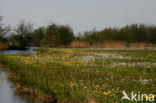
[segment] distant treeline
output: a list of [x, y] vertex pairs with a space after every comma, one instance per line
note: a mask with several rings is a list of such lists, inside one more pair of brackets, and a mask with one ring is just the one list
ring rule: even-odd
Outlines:
[[[5, 27], [2, 25], [0, 25], [0, 42], [6, 43], [8, 44], [9, 48], [14, 49], [23, 49], [27, 46], [31, 45], [32, 46], [38, 46], [55, 47], [66, 47], [75, 39], [73, 31], [69, 25], [58, 25], [54, 23], [52, 23], [49, 25], [45, 27], [40, 27], [34, 30], [33, 28], [33, 24], [29, 23], [24, 22], [26, 21], [22, 21], [16, 26], [17, 27], [13, 29], [9, 26]], [[2, 43], [0, 45], [2, 48]], [[2, 20], [1, 18], [0, 21]]]
[[[86, 31], [82, 33], [74, 34], [73, 30], [72, 29], [69, 25], [58, 25], [54, 23], [51, 24], [47, 26], [41, 27], [38, 28], [34, 30], [33, 28], [33, 24], [24, 22], [25, 21], [22, 21], [16, 26], [17, 27], [13, 29], [9, 26], [5, 26], [0, 22], [0, 38], [0, 42], [6, 43], [8, 44], [10, 48], [15, 48], [15, 49], [19, 48], [23, 48], [29, 45], [52, 47], [68, 47], [71, 43], [73, 41], [80, 41], [76, 43], [84, 42], [90, 45], [98, 43], [101, 43], [105, 41], [120, 41], [125, 43], [140, 43], [138, 42], [145, 43], [156, 43], [156, 26], [153, 25], [137, 24], [128, 25], [124, 27], [120, 28], [107, 28], [98, 31], [94, 29], [90, 31]], [[0, 20], [1, 22], [2, 20], [2, 18], [0, 16]]]
[[120, 28], [108, 28], [98, 31], [94, 30], [94, 29], [91, 31], [85, 31], [84, 34], [79, 33], [78, 37], [77, 35], [77, 40], [82, 41], [89, 42], [87, 43], [93, 44], [99, 42], [104, 42], [106, 40], [118, 41], [118, 40], [122, 41], [126, 43], [140, 42], [151, 43], [156, 43], [156, 26], [152, 25], [136, 24], [131, 24], [133, 25], [128, 25], [124, 27]]

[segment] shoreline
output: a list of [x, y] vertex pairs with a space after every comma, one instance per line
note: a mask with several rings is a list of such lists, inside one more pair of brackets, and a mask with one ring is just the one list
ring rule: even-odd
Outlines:
[[57, 96], [48, 95], [44, 93], [43, 92], [31, 87], [25, 87], [23, 86], [19, 83], [15, 83], [15, 80], [11, 79], [15, 77], [15, 76], [12, 71], [5, 66], [5, 65], [0, 62], [0, 68], [6, 72], [7, 73], [6, 77], [7, 75], [7, 78], [11, 83], [15, 89], [16, 94], [21, 96], [27, 100], [31, 102], [29, 103], [58, 103], [56, 97]]

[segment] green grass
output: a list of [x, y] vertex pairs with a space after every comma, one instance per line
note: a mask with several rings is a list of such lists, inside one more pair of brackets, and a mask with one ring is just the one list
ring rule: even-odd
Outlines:
[[91, 49], [49, 49], [43, 50], [45, 49], [40, 49], [41, 53], [34, 55], [0, 55], [0, 62], [7, 66], [8, 71], [12, 73], [11, 79], [15, 84], [19, 84], [23, 87], [28, 88], [33, 88], [33, 91], [37, 91], [38, 95], [44, 95], [51, 96], [56, 95], [58, 102], [63, 103], [61, 102], [70, 103], [68, 102], [77, 103], [87, 103], [92, 101], [99, 103], [126, 103], [129, 101], [125, 100], [121, 101], [122, 95], [123, 97], [122, 91], [124, 90], [129, 94], [132, 90], [136, 93], [141, 92], [142, 94], [146, 93], [147, 94], [156, 94], [156, 51], [152, 50], [113, 50]]

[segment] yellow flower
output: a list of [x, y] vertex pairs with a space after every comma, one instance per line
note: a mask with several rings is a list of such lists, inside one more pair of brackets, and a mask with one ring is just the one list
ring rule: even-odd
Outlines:
[[[147, 99], [151, 98], [152, 96], [153, 95], [147, 95]], [[155, 97], [156, 97], [156, 95], [153, 96]], [[146, 98], [146, 96], [143, 97]]]
[[70, 57], [68, 56], [63, 56], [64, 59], [68, 59]]
[[71, 87], [77, 86], [77, 83], [70, 82], [67, 84]]
[[105, 91], [101, 94], [106, 95], [108, 95], [110, 93]]
[[69, 65], [71, 64], [71, 63], [69, 61], [64, 64]]
[[25, 61], [25, 64], [30, 64], [32, 62], [29, 61]]

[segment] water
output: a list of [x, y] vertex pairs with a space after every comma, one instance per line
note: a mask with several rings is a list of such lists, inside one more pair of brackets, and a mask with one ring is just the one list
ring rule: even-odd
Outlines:
[[0, 68], [0, 103], [28, 103], [28, 101], [27, 101], [20, 96], [17, 96], [15, 93], [15, 89], [11, 88], [11, 83], [7, 80], [6, 73], [2, 70]]
[[[5, 71], [3, 71], [0, 67], [0, 103], [30, 103], [30, 101], [28, 101], [20, 96], [19, 96], [15, 93], [15, 89], [13, 88], [11, 88], [11, 84], [7, 79], [7, 77]], [[33, 50], [37, 48], [42, 48], [40, 47], [29, 47], [28, 49], [24, 50], [5, 50], [1, 52], [0, 53], [3, 54], [33, 54], [38, 52], [34, 51]]]
[[28, 47], [28, 49], [24, 50], [5, 50], [1, 52], [0, 53], [3, 54], [34, 54], [38, 52], [32, 50], [39, 48], [42, 48], [40, 47]]

